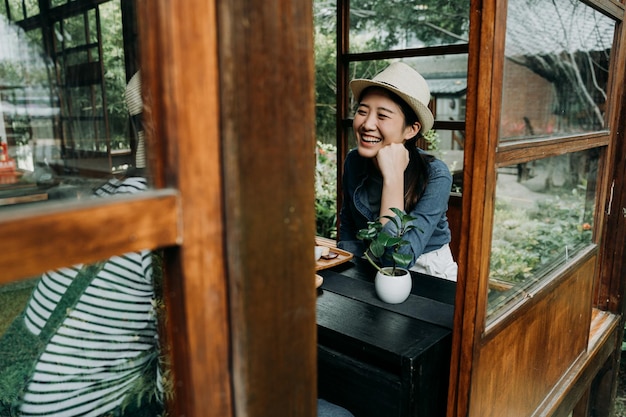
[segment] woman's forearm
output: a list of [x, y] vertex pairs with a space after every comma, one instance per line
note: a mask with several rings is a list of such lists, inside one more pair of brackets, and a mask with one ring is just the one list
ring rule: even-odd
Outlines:
[[404, 177], [399, 180], [384, 180], [381, 198], [381, 205], [380, 209], [381, 223], [384, 224], [389, 220], [382, 216], [396, 216], [391, 210], [391, 208], [397, 208], [401, 210], [405, 210], [404, 203]]

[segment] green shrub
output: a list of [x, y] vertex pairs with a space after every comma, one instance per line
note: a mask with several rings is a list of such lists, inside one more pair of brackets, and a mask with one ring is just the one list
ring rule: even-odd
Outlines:
[[584, 205], [578, 198], [555, 198], [548, 201], [539, 202], [534, 210], [526, 210], [500, 201], [496, 203], [492, 246], [490, 262], [490, 278], [510, 282], [525, 282], [560, 264], [591, 241], [592, 233], [591, 221], [582, 214]]
[[331, 144], [325, 144], [318, 141], [316, 148], [315, 196], [316, 226], [316, 234], [328, 238], [336, 239], [337, 235], [336, 223], [337, 215], [337, 207], [336, 203], [337, 195], [337, 150], [335, 146]]

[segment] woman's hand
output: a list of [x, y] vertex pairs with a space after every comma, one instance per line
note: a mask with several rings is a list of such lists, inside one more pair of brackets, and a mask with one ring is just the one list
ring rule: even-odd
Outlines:
[[381, 216], [395, 216], [391, 208], [398, 208], [404, 210], [404, 172], [408, 165], [409, 161], [409, 153], [402, 143], [393, 143], [382, 148], [377, 152], [376, 161], [383, 178], [383, 188], [381, 198], [380, 220], [383, 225], [389, 220]]
[[409, 153], [402, 143], [392, 143], [380, 149], [376, 156], [376, 160], [380, 171], [385, 181], [399, 182], [403, 185], [404, 176], [404, 172], [409, 163]]

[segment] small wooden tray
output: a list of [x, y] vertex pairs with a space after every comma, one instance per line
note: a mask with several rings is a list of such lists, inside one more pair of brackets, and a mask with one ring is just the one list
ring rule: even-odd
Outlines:
[[330, 248], [330, 251], [338, 254], [337, 258], [331, 259], [325, 259], [321, 258], [316, 261], [316, 270], [320, 270], [336, 266], [346, 262], [353, 258], [353, 254], [344, 250], [340, 249], [336, 247], [336, 241], [329, 239], [320, 237], [316, 237], [315, 242], [316, 246], [325, 246]]

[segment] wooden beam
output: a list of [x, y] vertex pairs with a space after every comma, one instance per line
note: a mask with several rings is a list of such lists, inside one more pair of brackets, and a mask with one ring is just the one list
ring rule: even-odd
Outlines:
[[225, 209], [233, 352], [234, 401], [238, 416], [258, 417], [286, 415], [315, 417], [316, 381], [316, 343], [314, 271], [315, 266], [313, 251], [315, 234], [314, 185], [315, 150], [313, 36], [312, 2], [299, 0], [268, 0], [257, 2], [245, 0], [226, 0], [219, 3], [219, 29], [222, 144], [224, 160]]
[[130, 197], [110, 197], [88, 201], [67, 201], [36, 203], [32, 205], [15, 207], [4, 211], [0, 219], [1, 264], [0, 285], [18, 277], [29, 278], [49, 270], [78, 263], [89, 263], [128, 252], [180, 243], [180, 237], [177, 229], [178, 205], [177, 193], [169, 190], [147, 192]]
[[177, 189], [180, 194], [180, 215], [177, 221], [181, 229], [182, 246], [166, 249], [164, 259], [164, 295], [167, 317], [164, 349], [171, 360], [174, 396], [168, 408], [169, 416], [226, 417], [234, 415], [232, 400], [231, 351], [227, 287], [228, 281], [225, 255], [224, 212], [223, 200], [218, 69], [216, 2], [201, 0], [139, 0], [137, 5], [139, 28], [139, 48], [142, 54], [141, 64], [146, 140], [156, 184]]

